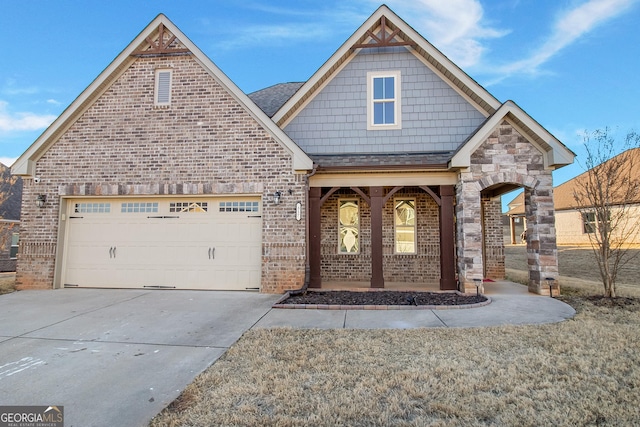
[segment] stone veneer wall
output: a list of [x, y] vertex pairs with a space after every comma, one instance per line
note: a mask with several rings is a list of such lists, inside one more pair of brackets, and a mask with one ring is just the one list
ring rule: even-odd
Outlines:
[[545, 169], [543, 155], [505, 120], [493, 131], [471, 156], [471, 165], [468, 171], [461, 172], [456, 190], [458, 202], [456, 206], [457, 224], [458, 270], [462, 290], [469, 292], [475, 291], [473, 279], [483, 279], [483, 230], [481, 220], [481, 196], [483, 190], [506, 183], [519, 185], [525, 188], [525, 209], [528, 227], [527, 245], [529, 276], [529, 290], [541, 294], [550, 292], [539, 282], [546, 277], [558, 277], [556, 238], [555, 235], [552, 180], [551, 170]]
[[[394, 194], [384, 206], [383, 215], [383, 265], [385, 282], [435, 283], [439, 283], [440, 275], [439, 210], [435, 201], [425, 191], [406, 188]], [[370, 207], [356, 194], [348, 189], [342, 189], [331, 195], [322, 206], [321, 215], [322, 251], [321, 272], [323, 281], [371, 281], [371, 247], [370, 243], [371, 233]], [[394, 199], [399, 197], [416, 198], [417, 239], [417, 254], [394, 254]], [[338, 254], [338, 200], [353, 198], [359, 200], [361, 245], [360, 254]]]
[[[295, 220], [295, 202], [305, 200], [306, 185], [304, 176], [293, 173], [291, 154], [272, 138], [245, 109], [190, 56], [169, 57], [138, 58], [60, 138], [37, 162], [36, 173], [41, 181], [25, 180], [22, 214], [22, 227], [17, 276], [18, 288], [51, 288], [53, 284], [59, 225], [60, 196], [119, 196], [208, 194], [213, 195], [262, 194], [263, 208], [263, 223], [262, 292], [281, 292], [303, 286], [305, 263], [305, 223]], [[154, 75], [156, 68], [170, 68], [174, 71], [170, 108], [154, 108]], [[47, 205], [44, 209], [35, 207], [36, 194], [47, 194]], [[283, 192], [282, 204], [276, 205], [270, 202], [270, 195], [278, 190]], [[302, 218], [307, 214], [303, 205]]]

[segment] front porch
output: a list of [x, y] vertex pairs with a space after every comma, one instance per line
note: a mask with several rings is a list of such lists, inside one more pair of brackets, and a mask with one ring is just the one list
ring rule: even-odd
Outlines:
[[361, 187], [355, 186], [311, 187], [309, 194], [309, 243], [310, 277], [309, 288], [342, 289], [445, 290], [458, 290], [455, 272], [454, 197], [454, 185], [395, 185]]

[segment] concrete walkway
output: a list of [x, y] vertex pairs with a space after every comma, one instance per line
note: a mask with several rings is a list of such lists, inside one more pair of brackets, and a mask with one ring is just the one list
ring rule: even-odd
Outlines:
[[73, 289], [16, 292], [0, 296], [0, 402], [4, 405], [64, 405], [66, 426], [146, 426], [151, 419], [178, 396], [195, 377], [214, 362], [248, 329], [276, 327], [311, 328], [367, 328], [470, 327], [557, 322], [574, 316], [573, 308], [555, 299], [528, 294], [524, 286], [506, 283], [490, 283], [485, 286], [494, 301], [489, 305], [472, 309], [426, 310], [351, 311], [271, 309], [280, 296], [248, 292]]
[[363, 329], [390, 328], [395, 329], [442, 327], [482, 327], [486, 326], [539, 324], [559, 322], [575, 316], [575, 310], [570, 306], [556, 299], [532, 294], [528, 292], [525, 286], [505, 281], [485, 283], [485, 294], [492, 298], [491, 304], [481, 307], [465, 309], [425, 310], [332, 310], [302, 309], [273, 309], [257, 323], [256, 328], [282, 327], [336, 329], [340, 328]]

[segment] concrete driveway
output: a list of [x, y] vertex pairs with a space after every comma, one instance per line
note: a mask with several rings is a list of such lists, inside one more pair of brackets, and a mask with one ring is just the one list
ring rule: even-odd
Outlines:
[[65, 427], [106, 426], [146, 426], [150, 419], [177, 397], [182, 389], [217, 359], [248, 329], [258, 322], [280, 296], [246, 292], [228, 292], [65, 289], [52, 291], [26, 291], [0, 296], [0, 405], [64, 405]]

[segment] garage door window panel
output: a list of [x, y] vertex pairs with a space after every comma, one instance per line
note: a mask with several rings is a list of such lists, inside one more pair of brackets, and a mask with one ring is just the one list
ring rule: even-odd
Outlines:
[[174, 213], [192, 213], [196, 212], [201, 213], [208, 211], [208, 202], [170, 202], [169, 212]]
[[110, 203], [76, 203], [74, 209], [74, 213], [110, 213], [111, 205]]
[[157, 213], [159, 208], [158, 202], [127, 202], [121, 204], [121, 213]]
[[219, 212], [259, 212], [259, 202], [239, 201], [234, 201], [232, 202], [219, 202]]

